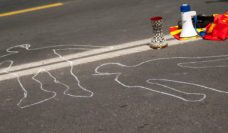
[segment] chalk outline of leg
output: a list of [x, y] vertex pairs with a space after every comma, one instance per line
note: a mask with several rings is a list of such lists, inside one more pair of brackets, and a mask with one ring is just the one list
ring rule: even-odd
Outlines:
[[95, 68], [95, 74], [92, 75], [99, 75], [103, 76], [108, 75], [116, 75], [115, 79], [113, 80], [115, 81], [119, 84], [127, 88], [141, 88], [149, 91], [158, 93], [170, 96], [175, 98], [180, 99], [187, 102], [199, 102], [204, 100], [207, 96], [206, 94], [202, 93], [190, 93], [178, 90], [174, 88], [161, 84], [153, 82], [150, 81], [163, 81], [177, 83], [195, 86], [203, 88], [209, 90], [217, 92], [222, 93], [228, 94], [228, 92], [213, 88], [198, 84], [187, 82], [180, 81], [176, 80], [164, 79], [147, 79], [146, 82], [150, 84], [153, 84], [161, 86], [184, 94], [187, 94], [200, 95], [204, 96], [200, 99], [196, 100], [188, 100], [182, 97], [172, 94], [161, 91], [156, 90], [143, 86], [130, 86], [120, 81], [119, 78], [122, 74], [121, 72], [110, 73], [108, 72], [99, 72], [99, 69], [107, 65], [117, 65], [121, 67], [130, 68], [134, 68], [142, 65], [149, 62], [157, 61], [161, 60], [180, 59], [201, 59], [220, 58], [225, 58], [223, 59], [206, 60], [202, 61], [189, 62], [177, 63], [177, 66], [184, 68], [188, 68], [199, 69], [223, 67], [228, 67], [228, 66], [224, 65], [225, 66], [219, 65], [212, 66], [196, 67], [190, 67], [185, 64], [190, 64], [199, 63], [204, 62], [202, 63], [208, 62], [221, 61], [228, 60], [228, 55], [219, 55], [215, 56], [210, 56], [192, 57], [177, 57], [161, 58], [153, 59], [145, 61], [135, 65], [132, 65], [130, 66], [119, 63], [112, 62], [110, 63], [105, 63], [100, 65]]
[[[48, 101], [52, 99], [57, 95], [55, 91], [49, 91], [43, 88], [43, 84], [39, 80], [34, 77], [38, 76], [41, 72], [47, 72], [50, 78], [51, 77], [53, 79], [56, 84], [60, 84], [67, 88], [64, 92], [64, 95], [67, 95], [71, 97], [75, 97], [84, 98], [91, 97], [95, 94], [92, 91], [88, 90], [85, 88], [80, 84], [80, 80], [78, 78], [73, 72], [73, 62], [64, 58], [64, 57], [56, 52], [56, 50], [70, 50], [75, 49], [87, 50], [93, 48], [97, 48], [102, 47], [104, 46], [100, 46], [82, 45], [58, 45], [45, 47], [30, 49], [31, 45], [29, 44], [24, 44], [20, 45], [17, 45], [6, 49], [7, 54], [0, 56], [0, 58], [6, 57], [12, 55], [19, 53], [18, 51], [11, 51], [12, 48], [19, 48], [17, 47], [23, 48], [28, 51], [36, 50], [40, 50], [45, 49], [52, 48], [52, 52], [60, 58], [70, 64], [70, 72], [71, 74], [77, 82], [79, 88], [80, 88], [83, 90], [91, 93], [91, 95], [87, 96], [78, 96], [67, 94], [67, 92], [70, 88], [69, 86], [59, 81], [48, 71], [42, 68], [40, 69], [33, 75], [32, 80], [33, 80], [40, 84], [40, 90], [45, 91], [43, 92], [53, 93], [53, 96], [50, 97], [40, 101], [30, 104], [22, 106], [20, 105], [24, 99], [26, 99], [28, 95], [27, 91], [20, 79], [21, 77], [15, 72], [10, 72], [10, 68], [13, 66], [14, 62], [13, 60], [7, 60], [0, 62], [0, 66], [1, 65], [6, 62], [9, 62], [10, 64], [7, 68], [1, 69], [0, 72], [1, 73], [13, 74], [17, 80], [23, 92], [23, 96], [19, 101], [17, 104], [18, 107], [21, 108], [21, 109], [30, 107]], [[84, 47], [91, 47], [89, 48], [72, 48], [73, 47], [79, 47], [77, 46]], [[60, 49], [58, 47], [72, 47], [70, 48], [66, 48]], [[59, 49], [55, 49], [54, 48], [58, 48]]]
[[71, 74], [77, 82], [79, 88], [81, 88], [81, 89], [90, 93], [92, 94], [90, 96], [76, 96], [68, 94], [67, 93], [67, 92], [70, 88], [71, 87], [67, 86], [64, 87], [68, 87], [67, 88], [64, 92], [65, 95], [68, 95], [74, 97], [79, 97], [83, 98], [84, 97], [84, 98], [89, 97], [93, 97], [94, 93], [91, 91], [87, 89], [82, 86], [81, 85], [80, 81], [77, 76], [73, 73], [73, 62], [69, 60], [68, 60], [56, 52], [56, 50], [66, 50], [64, 49], [53, 49], [54, 54], [55, 54], [61, 58], [62, 59], [69, 63], [71, 68], [70, 67], [70, 72]]
[[211, 62], [222, 61], [227, 60], [228, 62], [228, 58], [223, 58], [225, 59], [220, 59], [208, 60], [204, 61], [192, 62], [188, 62], [180, 63], [176, 64], [180, 67], [185, 68], [199, 69], [208, 68], [216, 68], [214, 67], [221, 68], [228, 67], [228, 65], [223, 65], [209, 66], [196, 67], [192, 66], [188, 66], [189, 64], [204, 63]]
[[53, 96], [50, 97], [40, 101], [36, 102], [35, 103], [22, 106], [20, 105], [24, 99], [26, 99], [28, 94], [27, 91], [23, 85], [21, 81], [19, 76], [18, 75], [14, 73], [17, 77], [18, 83], [19, 81], [20, 86], [22, 89], [24, 93], [23, 99], [22, 97], [17, 104], [18, 107], [23, 109], [24, 108], [30, 107], [35, 105], [40, 104], [46, 101], [50, 100], [55, 97], [57, 96], [55, 95], [57, 95], [55, 91], [49, 91], [43, 88], [43, 86], [42, 81], [41, 83], [38, 79], [34, 78], [39, 75], [42, 72], [47, 72], [49, 76], [53, 79], [54, 79], [55, 84], [56, 83], [61, 83], [59, 82], [58, 82], [54, 76], [49, 72], [44, 69], [41, 69], [31, 78], [38, 83], [39, 83], [40, 87], [41, 90], [45, 92], [52, 93], [53, 93]]

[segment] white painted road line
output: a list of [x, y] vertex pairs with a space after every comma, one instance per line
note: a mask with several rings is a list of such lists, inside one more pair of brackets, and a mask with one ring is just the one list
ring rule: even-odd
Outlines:
[[[119, 50], [124, 49], [130, 48], [132, 47], [141, 46], [150, 42], [152, 40], [150, 39], [144, 39], [142, 40], [136, 41], [127, 43], [119, 44], [111, 46], [103, 47], [104, 48], [99, 48], [87, 51], [74, 54], [65, 55], [64, 58], [67, 60], [73, 60], [85, 57], [92, 56], [96, 56], [94, 55], [105, 53]], [[54, 63], [58, 63], [62, 61], [62, 59], [58, 57], [54, 58], [48, 59], [45, 60], [28, 63], [20, 65], [14, 66], [13, 65], [10, 69], [11, 72], [18, 71], [26, 69], [30, 69], [36, 67], [44, 66], [49, 65]], [[171, 39], [172, 37], [173, 36], [167, 35], [166, 34], [166, 39]], [[1, 73], [1, 68], [0, 71]]]
[[[141, 40], [128, 43], [120, 44], [112, 46], [108, 46], [104, 48], [101, 48], [88, 51], [70, 55], [64, 56], [65, 59], [70, 61], [72, 62], [74, 66], [81, 64], [83, 64], [112, 58], [120, 56], [127, 55], [131, 54], [145, 51], [152, 50], [147, 44], [152, 40], [150, 39], [143, 39], [145, 40]], [[15, 73], [19, 76], [24, 76], [33, 74], [40, 70], [41, 68], [47, 70], [45, 71], [49, 71], [67, 67], [70, 67], [69, 64], [70, 63], [62, 62], [62, 59], [58, 58], [51, 58], [53, 59], [49, 59], [37, 62], [30, 63], [17, 66], [11, 67], [11, 71], [9, 73], [5, 74], [0, 75], [0, 81], [11, 79], [15, 78], [15, 75], [10, 73]], [[172, 40], [168, 41], [170, 47], [171, 46], [181, 44], [194, 41], [201, 40], [199, 39], [195, 39], [193, 40], [188, 40], [184, 41]], [[166, 38], [171, 38], [170, 36], [166, 36]]]

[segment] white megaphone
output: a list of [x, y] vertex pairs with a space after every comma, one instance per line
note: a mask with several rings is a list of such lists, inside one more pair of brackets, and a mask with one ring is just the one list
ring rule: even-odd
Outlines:
[[193, 37], [198, 35], [193, 25], [192, 21], [192, 17], [196, 16], [196, 11], [191, 11], [190, 6], [187, 4], [182, 4], [181, 9], [180, 7], [181, 12], [182, 24], [182, 30], [180, 36], [180, 37], [184, 38], [182, 37]]

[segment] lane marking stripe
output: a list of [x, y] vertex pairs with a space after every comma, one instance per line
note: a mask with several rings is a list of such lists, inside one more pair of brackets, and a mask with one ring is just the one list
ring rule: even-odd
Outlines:
[[14, 15], [25, 13], [35, 11], [49, 8], [61, 6], [64, 4], [62, 3], [53, 3], [55, 4], [50, 4], [42, 6], [34, 7], [20, 10], [9, 12], [4, 13], [0, 13], [0, 17], [2, 17]]
[[[145, 44], [149, 43], [151, 39], [144, 39], [144, 40], [123, 44], [117, 45], [117, 49], [122, 45], [122, 49], [120, 49], [117, 51], [113, 51], [114, 48], [115, 50], [115, 46], [114, 45], [111, 52], [110, 47], [110, 46], [106, 48], [105, 52], [105, 48], [97, 49], [88, 51], [73, 55], [65, 56], [63, 57], [67, 60], [71, 61], [75, 67], [77, 65], [89, 63], [106, 59], [108, 59], [121, 56], [151, 50], [153, 50], [146, 45]], [[38, 71], [42, 68], [48, 71], [69, 67], [69, 64], [65, 62], [58, 58], [55, 59], [49, 59], [44, 61], [36, 62], [28, 64], [13, 67], [10, 69], [17, 70], [17, 72], [12, 72], [18, 74], [18, 76], [24, 76], [33, 74]], [[196, 41], [202, 39], [193, 39], [195, 40], [190, 40], [182, 41], [174, 40], [168, 41], [170, 47], [171, 46], [172, 46], [180, 44], [184, 44], [184, 43]], [[8, 73], [6, 74], [0, 75], [0, 81], [16, 78], [13, 74]], [[139, 45], [138, 47], [128, 48], [130, 49], [125, 49], [127, 46], [131, 46], [133, 45]], [[94, 53], [98, 53], [99, 52], [100, 54], [93, 56]], [[36, 66], [37, 67], [29, 68], [31, 67], [30, 65]], [[81, 55], [92, 55], [84, 57]], [[53, 61], [51, 62], [56, 62], [58, 63], [54, 63], [50, 64], [51, 60]], [[81, 56], [83, 58], [76, 58], [75, 60], [75, 57], [79, 57]], [[61, 61], [59, 64], [56, 60]], [[43, 66], [45, 64], [49, 64], [49, 65]]]
[[[103, 54], [109, 52], [118, 51], [116, 50], [121, 50], [133, 47], [141, 46], [150, 42], [151, 41], [150, 37], [149, 39], [145, 39], [132, 42], [120, 44], [117, 44], [112, 46], [108, 46], [101, 48], [99, 48], [87, 51], [74, 54], [64, 55], [64, 58], [67, 60], [75, 60], [77, 59], [86, 57], [91, 56], [97, 56], [99, 54]], [[63, 62], [61, 61], [63, 60], [58, 57], [54, 58], [48, 59], [45, 60], [32, 62], [30, 63], [26, 63], [24, 64], [11, 67], [10, 72], [13, 72], [22, 70], [27, 69], [31, 69], [35, 67], [37, 67], [49, 65], [56, 63]], [[172, 36], [168, 35], [165, 36], [167, 40], [170, 39], [172, 39]]]

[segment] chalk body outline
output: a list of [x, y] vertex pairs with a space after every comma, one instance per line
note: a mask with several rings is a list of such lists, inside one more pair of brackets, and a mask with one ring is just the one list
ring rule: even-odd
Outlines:
[[[160, 83], [156, 83], [156, 81], [159, 81], [176, 83], [194, 86], [198, 87], [215, 92], [228, 94], [228, 91], [224, 91], [204, 85], [188, 82], [181, 81], [169, 79], [162, 79], [150, 78], [145, 81], [147, 83], [153, 85], [157, 85], [177, 92], [182, 93], [186, 95], [197, 95], [202, 97], [198, 99], [192, 99], [190, 100], [180, 96], [173, 94], [153, 89], [145, 86], [137, 85], [129, 85], [124, 82], [121, 81], [120, 78], [123, 73], [119, 72], [100, 72], [99, 70], [108, 65], [116, 65], [123, 68], [135, 68], [145, 64], [146, 63], [152, 63], [156, 61], [166, 60], [177, 59], [207, 59], [202, 61], [182, 62], [176, 64], [176, 65], [181, 68], [198, 69], [218, 68], [224, 68], [228, 67], [228, 65], [217, 65], [209, 66], [211, 65], [197, 66], [190, 66], [199, 63], [207, 63], [221, 61], [228, 61], [228, 55], [218, 55], [216, 56], [208, 56], [188, 57], [176, 57], [160, 58], [144, 61], [134, 65], [125, 65], [121, 63], [115, 62], [105, 63], [100, 65], [95, 68], [95, 74], [92, 75], [98, 76], [117, 75], [114, 79], [114, 81], [126, 88], [140, 88], [146, 90], [164, 95], [170, 96], [184, 101], [187, 102], [200, 102], [206, 99], [207, 95], [203, 93], [193, 93], [185, 92], [169, 86]], [[218, 59], [212, 59], [214, 58], [220, 58]]]
[[30, 49], [31, 45], [29, 44], [20, 44], [22, 45], [18, 45], [10, 47], [6, 49], [7, 54], [0, 56], [0, 60], [2, 58], [6, 58], [11, 55], [19, 54], [21, 52], [17, 51], [12, 51], [12, 49], [17, 48], [21, 48], [27, 51], [32, 51], [48, 49], [55, 55], [67, 63], [69, 63], [71, 77], [72, 75], [73, 77], [77, 83], [78, 87], [82, 90], [91, 94], [86, 96], [82, 95], [73, 95], [68, 93], [69, 90], [72, 89], [70, 86], [63, 83], [57, 80], [57, 78], [53, 76], [50, 72], [43, 68], [41, 68], [33, 74], [32, 79], [40, 85], [40, 87], [39, 89], [44, 92], [50, 93], [54, 94], [52, 96], [36, 102], [29, 104], [25, 105], [21, 105], [21, 104], [28, 96], [28, 91], [27, 93], [28, 88], [24, 87], [23, 82], [22, 84], [21, 78], [24, 76], [20, 77], [17, 73], [18, 72], [11, 72], [10, 70], [13, 65], [14, 65], [14, 61], [12, 60], [8, 60], [8, 59], [1, 62], [0, 61], [0, 66], [5, 63], [6, 63], [10, 64], [5, 68], [0, 69], [0, 73], [5, 73], [14, 75], [21, 88], [23, 92], [23, 96], [19, 101], [17, 104], [18, 107], [22, 109], [30, 107], [43, 103], [52, 99], [56, 97], [57, 95], [58, 94], [54, 91], [50, 91], [46, 89], [43, 88], [43, 83], [37, 79], [35, 78], [42, 72], [46, 72], [49, 76], [49, 77], [53, 79], [53, 80], [56, 84], [60, 84], [66, 88], [63, 94], [71, 97], [84, 98], [88, 98], [93, 97], [94, 94], [95, 93], [90, 90], [89, 90], [82, 86], [78, 77], [74, 74], [73, 70], [74, 70], [73, 66], [73, 62], [65, 58], [56, 51], [61, 50], [70, 50], [74, 49], [81, 50], [89, 50], [91, 49], [103, 47], [103, 46], [80, 45], [59, 45], [43, 47]]

